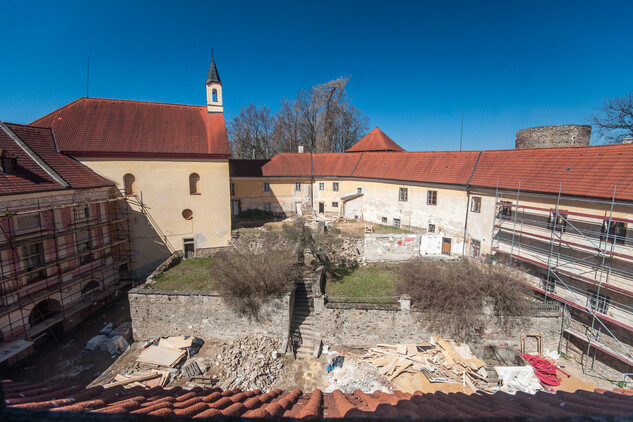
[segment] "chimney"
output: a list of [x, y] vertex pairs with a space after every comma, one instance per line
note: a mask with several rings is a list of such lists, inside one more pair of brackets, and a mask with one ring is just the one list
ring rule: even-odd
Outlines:
[[299, 145], [298, 148], [298, 153], [303, 153], [304, 151], [304, 147], [303, 145]]

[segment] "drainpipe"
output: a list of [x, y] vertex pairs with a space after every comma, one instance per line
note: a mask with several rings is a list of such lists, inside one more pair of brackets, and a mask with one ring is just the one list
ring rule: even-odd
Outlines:
[[316, 217], [316, 213], [314, 209], [314, 197], [313, 190], [315, 178], [314, 177], [314, 170], [313, 155], [310, 151], [311, 169], [310, 190], [310, 197], [311, 209], [313, 213], [313, 217]]
[[466, 213], [464, 231], [464, 237], [462, 251], [462, 257], [466, 256], [465, 255], [465, 253], [467, 234], [467, 229], [469, 213], [470, 195], [471, 194], [470, 189], [467, 185], [466, 187], [467, 194], [466, 209]]

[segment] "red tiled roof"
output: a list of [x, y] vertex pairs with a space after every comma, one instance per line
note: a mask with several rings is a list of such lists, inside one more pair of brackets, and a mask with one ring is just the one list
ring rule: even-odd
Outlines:
[[345, 151], [348, 152], [356, 152], [379, 151], [406, 151], [402, 148], [377, 127], [376, 127], [350, 148]]
[[83, 412], [125, 414], [144, 414], [160, 416], [268, 418], [318, 419], [351, 418], [408, 419], [457, 419], [490, 418], [543, 417], [553, 418], [594, 415], [624, 416], [633, 413], [633, 391], [625, 389], [566, 392], [509, 395], [505, 393], [467, 395], [462, 393], [419, 393], [411, 394], [398, 391], [392, 394], [376, 392], [370, 394], [357, 391], [351, 394], [345, 394], [338, 390], [325, 395], [319, 389], [307, 394], [297, 389], [289, 393], [278, 389], [265, 393], [260, 390], [243, 391], [239, 389], [228, 390], [195, 388], [189, 391], [177, 386], [172, 389], [135, 387], [90, 388], [61, 386], [51, 387], [41, 384], [35, 385], [2, 381], [8, 410], [16, 408], [62, 412]]
[[614, 187], [617, 183], [616, 199], [633, 200], [633, 144], [578, 147], [483, 151], [470, 185], [495, 187], [499, 180], [499, 188], [516, 189], [521, 181], [521, 191], [531, 191], [557, 194], [562, 182], [562, 193], [569, 195], [611, 198], [614, 192]]
[[211, 155], [229, 156], [230, 152], [223, 113], [208, 113], [205, 106], [180, 105], [134, 101], [90, 98], [81, 98], [31, 123], [38, 126], [52, 127], [60, 150], [71, 155], [85, 155], [113, 154], [122, 155], [137, 154], [170, 155], [181, 154], [206, 156]]
[[[5, 123], [8, 128], [34, 152], [37, 156], [66, 182], [70, 188], [87, 188], [111, 186], [112, 182], [96, 174], [92, 170], [71, 158], [56, 151], [54, 139], [50, 129], [24, 125]], [[38, 163], [25, 152], [4, 130], [0, 129], [0, 149], [17, 159], [18, 170], [14, 173], [9, 174], [0, 172], [0, 195], [5, 195], [66, 189], [66, 187], [57, 181]]]
[[261, 175], [267, 177], [350, 177], [445, 184], [468, 185], [495, 189], [498, 181], [501, 189], [517, 189], [520, 180], [522, 191], [557, 194], [562, 181], [561, 194], [610, 199], [617, 183], [616, 199], [633, 201], [633, 144], [618, 145], [518, 150], [470, 151], [459, 152], [453, 151], [336, 153], [316, 154], [279, 154], [261, 166]]

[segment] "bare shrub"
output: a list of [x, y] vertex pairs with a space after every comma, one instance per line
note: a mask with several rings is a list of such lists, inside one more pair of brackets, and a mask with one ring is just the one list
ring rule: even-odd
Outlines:
[[238, 247], [216, 253], [212, 271], [213, 278], [218, 282], [218, 289], [229, 306], [241, 314], [257, 318], [262, 305], [289, 292], [295, 281], [300, 275], [300, 269], [297, 263], [296, 253], [293, 247], [272, 244], [262, 252], [258, 252], [243, 245]]
[[400, 268], [396, 284], [397, 294], [408, 294], [411, 298], [413, 308], [424, 312], [425, 322], [429, 329], [458, 340], [467, 340], [480, 331], [485, 322], [484, 301], [491, 301], [495, 313], [501, 316], [501, 323], [507, 315], [522, 315], [527, 306], [527, 289], [524, 283], [513, 278], [501, 270], [465, 260], [459, 263], [448, 263], [420, 260], [405, 262]]

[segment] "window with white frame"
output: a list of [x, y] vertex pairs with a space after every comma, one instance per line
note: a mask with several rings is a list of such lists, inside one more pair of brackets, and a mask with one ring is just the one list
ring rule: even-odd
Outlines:
[[23, 268], [28, 272], [25, 276], [26, 282], [29, 283], [37, 281], [46, 277], [46, 269], [34, 270], [38, 267], [44, 264], [44, 252], [43, 243], [39, 242], [21, 247], [20, 252]]
[[615, 221], [611, 221], [605, 220], [602, 227], [601, 240], [606, 241], [611, 243], [615, 242], [617, 244], [625, 244], [626, 240], [627, 232], [627, 223], [623, 222]]
[[335, 202], [332, 202], [332, 207], [334, 208], [338, 208], [339, 205], [337, 201], [333, 201]]
[[319, 191], [325, 191], [325, 182], [319, 182], [318, 189], [319, 187]]
[[301, 182], [295, 182], [295, 191], [300, 192], [301, 190]]
[[428, 224], [427, 232], [430, 233], [435, 233], [436, 226], [434, 225], [436, 224]]
[[264, 182], [263, 184], [263, 188], [264, 192], [271, 192], [271, 187], [269, 182]]
[[398, 218], [394, 218], [393, 221], [393, 227], [396, 228], [400, 228], [401, 226], [401, 220]]
[[471, 199], [471, 212], [476, 213], [480, 213], [481, 209], [481, 197], [477, 196], [473, 196]]
[[362, 187], [357, 187], [357, 194], [362, 194], [363, 192], [363, 191]]
[[408, 200], [408, 188], [404, 187], [400, 187], [399, 190], [399, 201], [403, 202], [407, 202]]
[[89, 207], [87, 206], [81, 206], [73, 208], [73, 214], [74, 220], [80, 220], [85, 219], [89, 217]]
[[339, 182], [333, 182], [332, 185], [332, 191], [334, 192], [338, 192], [339, 190]]
[[567, 218], [567, 214], [559, 212], [558, 213], [554, 212], [550, 212], [548, 223], [548, 229], [558, 231], [562, 233], [566, 230]]
[[512, 216], [512, 203], [507, 201], [501, 201], [499, 204], [499, 209], [498, 213], [501, 218], [504, 219], [510, 219]]

